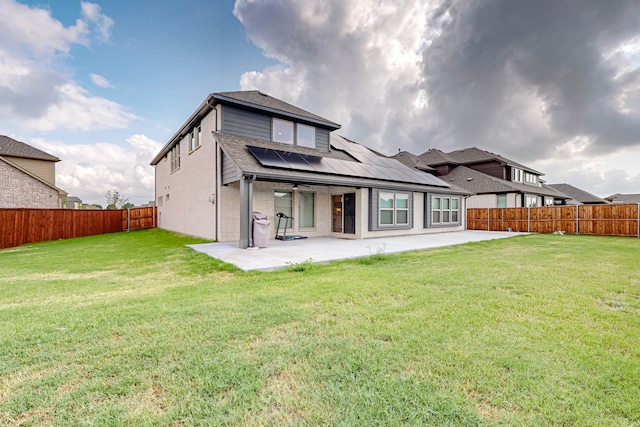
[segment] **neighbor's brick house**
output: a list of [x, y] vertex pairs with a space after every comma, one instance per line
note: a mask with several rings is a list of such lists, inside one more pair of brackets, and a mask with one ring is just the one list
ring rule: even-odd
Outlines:
[[61, 208], [64, 203], [67, 193], [55, 186], [55, 165], [60, 159], [24, 143], [0, 134], [0, 208]]

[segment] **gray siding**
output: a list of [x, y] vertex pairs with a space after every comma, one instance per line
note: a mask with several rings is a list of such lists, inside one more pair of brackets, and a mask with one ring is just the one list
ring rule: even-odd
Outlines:
[[[461, 225], [462, 218], [463, 214], [463, 209], [462, 205], [463, 201], [462, 196], [456, 195], [445, 194], [437, 193], [425, 193], [424, 198], [424, 219], [423, 228], [450, 228], [453, 226], [457, 226]], [[432, 196], [456, 198], [458, 199], [458, 222], [442, 223], [432, 224]]]
[[239, 181], [241, 178], [241, 171], [228, 155], [223, 152], [222, 159], [222, 184], [226, 185], [233, 182]]
[[271, 117], [267, 115], [257, 113], [252, 111], [239, 109], [225, 104], [222, 108], [221, 121], [221, 133], [269, 141], [271, 140]]
[[[369, 231], [391, 230], [404, 229], [411, 229], [413, 226], [413, 194], [411, 191], [395, 190], [384, 190], [373, 188], [370, 191], [369, 203], [370, 207], [369, 214]], [[408, 204], [408, 225], [379, 226], [379, 192], [385, 192], [390, 192], [407, 194], [409, 195]]]
[[316, 127], [316, 149], [320, 151], [326, 152], [330, 152], [330, 132], [326, 129]]

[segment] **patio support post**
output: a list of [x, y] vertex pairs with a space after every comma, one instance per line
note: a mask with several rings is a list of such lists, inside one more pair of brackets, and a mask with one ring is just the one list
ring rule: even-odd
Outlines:
[[252, 246], [252, 229], [251, 225], [252, 219], [252, 198], [253, 182], [256, 176], [243, 176], [240, 182], [240, 235], [239, 246], [242, 250]]

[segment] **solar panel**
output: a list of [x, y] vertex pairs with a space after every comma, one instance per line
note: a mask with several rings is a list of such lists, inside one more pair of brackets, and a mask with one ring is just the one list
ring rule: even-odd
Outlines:
[[246, 146], [250, 151], [263, 166], [276, 167], [285, 168], [289, 168], [289, 164], [280, 156], [276, 150], [250, 146]]
[[246, 146], [254, 156], [263, 166], [306, 171], [355, 177], [378, 179], [407, 183], [414, 183], [449, 187], [446, 183], [431, 175], [426, 173], [414, 171], [395, 160], [381, 157], [376, 155], [364, 147], [360, 147], [356, 150], [349, 150], [348, 144], [354, 146], [358, 144], [346, 142], [341, 142], [335, 145], [341, 145], [351, 154], [356, 153], [354, 157], [363, 159], [362, 162], [344, 160], [258, 147], [252, 146]]

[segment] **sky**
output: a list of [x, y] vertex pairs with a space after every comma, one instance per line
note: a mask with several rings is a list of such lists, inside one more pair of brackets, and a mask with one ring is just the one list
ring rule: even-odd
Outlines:
[[56, 185], [87, 203], [105, 204], [105, 192], [116, 189], [136, 205], [154, 200], [154, 170], [148, 163], [209, 93], [257, 89], [342, 125], [339, 134], [390, 156], [401, 150], [419, 154], [431, 148], [449, 151], [475, 146], [504, 156], [544, 173], [547, 183], [568, 183], [602, 197], [618, 193], [640, 193], [640, 3], [636, 0], [480, 0], [157, 0], [76, 1], [72, 0], [0, 0], [0, 132], [57, 156]]

